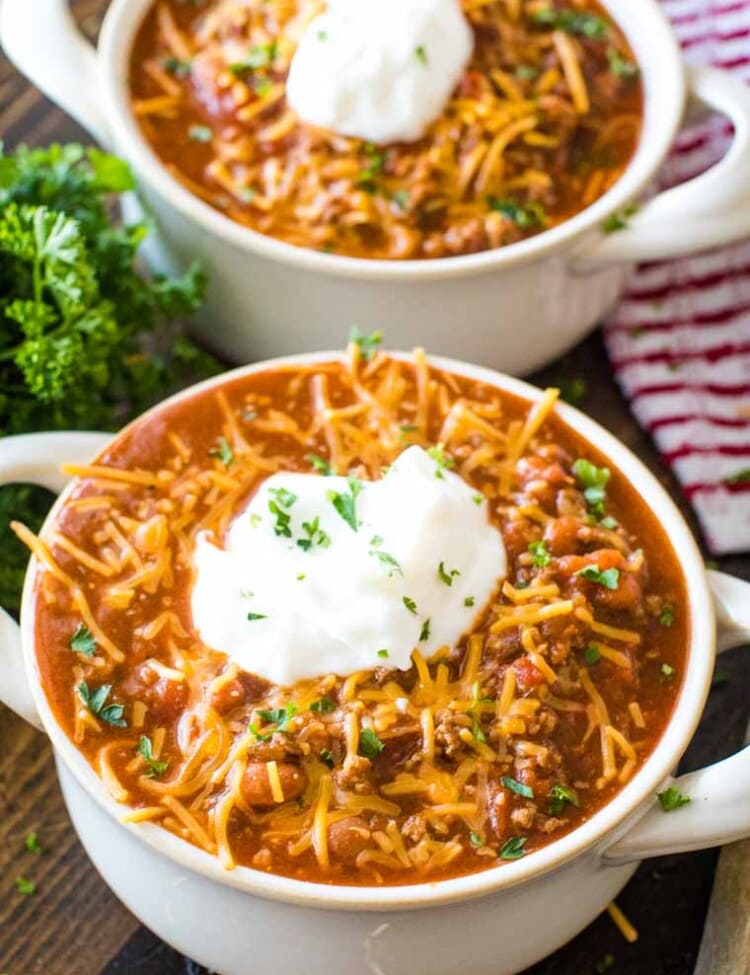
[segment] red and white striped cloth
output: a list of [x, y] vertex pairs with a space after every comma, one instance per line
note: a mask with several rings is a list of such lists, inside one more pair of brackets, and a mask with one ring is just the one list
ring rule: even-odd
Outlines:
[[[750, 240], [737, 245], [679, 260], [644, 264], [635, 270], [619, 306], [605, 327], [605, 340], [616, 378], [638, 420], [649, 432], [677, 476], [699, 517], [710, 550], [717, 554], [750, 550]], [[662, 0], [689, 61], [723, 67], [750, 83], [750, 0]], [[659, 178], [662, 186], [673, 185], [700, 173], [724, 154], [732, 135], [726, 120], [713, 117], [682, 132]]]

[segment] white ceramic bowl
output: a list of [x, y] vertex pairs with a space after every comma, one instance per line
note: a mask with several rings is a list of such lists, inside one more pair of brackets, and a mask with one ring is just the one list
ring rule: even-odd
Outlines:
[[[358, 888], [315, 884], [241, 868], [226, 873], [217, 860], [152, 823], [122, 825], [123, 812], [58, 725], [43, 694], [35, 657], [33, 589], [37, 567], [33, 558], [26, 578], [20, 628], [7, 616], [0, 616], [0, 699], [48, 734], [54, 747], [63, 790], [75, 828], [98, 870], [131, 911], [165, 940], [222, 975], [247, 975], [249, 958], [255, 970], [303, 971], [308, 975], [511, 975], [563, 944], [599, 914], [629, 878], [640, 858], [725, 843], [750, 834], [750, 748], [705, 770], [678, 778], [676, 785], [693, 799], [690, 804], [665, 816], [654, 796], [670, 779], [697, 726], [710, 685], [716, 646], [715, 609], [719, 620], [719, 650], [750, 640], [750, 585], [718, 573], [707, 574], [688, 527], [664, 490], [638, 459], [608, 432], [569, 406], [560, 403], [557, 410], [568, 424], [609, 458], [632, 483], [664, 526], [686, 575], [691, 636], [687, 666], [675, 712], [660, 742], [641, 770], [612, 801], [576, 830], [524, 859], [469, 876], [411, 886]], [[69, 493], [57, 468], [61, 462], [87, 462], [111, 441], [111, 435], [58, 433], [0, 439], [0, 483], [31, 481], [61, 492], [50, 519]], [[436, 358], [435, 365], [535, 401], [541, 392], [517, 380], [472, 365]], [[278, 360], [285, 363], [331, 360], [336, 352]], [[222, 384], [227, 376], [213, 378], [174, 399]], [[237, 370], [228, 377], [253, 373], [278, 363], [267, 362]]]
[[[394, 342], [404, 348], [422, 345], [439, 354], [465, 356], [517, 375], [549, 362], [576, 343], [614, 303], [631, 262], [686, 254], [750, 235], [750, 94], [741, 82], [712, 69], [685, 69], [676, 40], [656, 0], [604, 0], [604, 4], [626, 33], [642, 67], [646, 96], [645, 124], [639, 148], [623, 178], [600, 200], [557, 228], [503, 249], [454, 258], [397, 262], [348, 258], [299, 248], [258, 234], [233, 222], [191, 194], [168, 174], [143, 138], [129, 108], [126, 81], [131, 43], [151, 0], [112, 0], [95, 52], [73, 27], [66, 0], [1, 0], [0, 38], [8, 56], [34, 83], [101, 141], [132, 162], [142, 194], [157, 222], [163, 245], [155, 262], [171, 269], [197, 256], [208, 270], [211, 285], [196, 327], [205, 343], [228, 359], [239, 362], [338, 345], [352, 323], [367, 331], [385, 326]], [[606, 236], [601, 229], [606, 217], [644, 196], [682, 123], [688, 95], [730, 117], [736, 128], [731, 153], [708, 173], [645, 204], [626, 230]]]

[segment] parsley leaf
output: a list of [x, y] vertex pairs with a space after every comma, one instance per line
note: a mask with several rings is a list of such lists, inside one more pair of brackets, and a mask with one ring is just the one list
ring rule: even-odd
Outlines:
[[116, 727], [122, 728], [127, 727], [127, 723], [123, 718], [124, 706], [120, 704], [112, 704], [104, 706], [112, 690], [112, 684], [104, 684], [95, 689], [89, 689], [87, 682], [81, 682], [76, 689], [80, 699], [92, 715]]
[[588, 565], [573, 574], [589, 581], [597, 583], [609, 590], [616, 590], [618, 586], [620, 571], [616, 568], [610, 568], [602, 571], [597, 564], [592, 565]]
[[274, 532], [276, 536], [289, 538], [293, 537], [290, 525], [291, 517], [289, 510], [297, 500], [297, 496], [291, 492], [284, 488], [269, 488], [268, 493], [273, 499], [268, 502], [269, 511], [275, 516], [276, 522], [274, 526]]
[[187, 60], [182, 60], [175, 57], [165, 57], [162, 62], [162, 66], [164, 70], [178, 78], [185, 78], [189, 76], [191, 72], [191, 61]]
[[415, 56], [418, 61], [424, 66], [428, 66], [428, 60], [426, 48], [424, 45], [418, 45], [415, 49]]
[[667, 663], [663, 663], [660, 668], [660, 681], [664, 684], [670, 683], [675, 678], [676, 671], [674, 667]]
[[570, 10], [558, 10], [548, 7], [534, 11], [532, 18], [535, 23], [539, 25], [561, 30], [567, 33], [590, 38], [596, 40], [602, 40], [607, 37], [609, 28], [606, 22], [601, 18], [589, 13]]
[[691, 801], [690, 797], [684, 794], [677, 787], [669, 787], [664, 791], [656, 794], [661, 807], [664, 812], [670, 812], [680, 808], [686, 805]]
[[586, 397], [587, 385], [585, 380], [581, 378], [573, 378], [571, 379], [562, 379], [559, 383], [561, 398], [570, 405], [577, 406]]
[[358, 530], [358, 521], [356, 515], [356, 499], [362, 489], [362, 484], [353, 478], [348, 478], [349, 494], [346, 494], [330, 491], [327, 494], [328, 499], [332, 502], [333, 506], [338, 513], [356, 533]]
[[225, 436], [218, 437], [217, 445], [209, 450], [209, 455], [218, 459], [227, 468], [233, 463], [234, 455], [231, 447]]
[[334, 765], [333, 757], [331, 752], [328, 748], [324, 748], [320, 750], [319, 755], [320, 760], [330, 769], [333, 769]]
[[255, 621], [265, 619], [267, 618], [267, 615], [253, 612], [247, 612], [247, 621]]
[[330, 713], [336, 709], [336, 703], [330, 698], [326, 696], [314, 702], [310, 706], [310, 710], [313, 712], [317, 712], [325, 714]]
[[30, 896], [36, 893], [37, 888], [36, 884], [23, 877], [17, 877], [15, 881], [15, 885], [17, 892], [25, 896]]
[[616, 76], [626, 80], [631, 80], [637, 77], [639, 73], [639, 68], [637, 64], [625, 58], [613, 47], [609, 47], [607, 51], [607, 57], [609, 69]]
[[312, 522], [302, 522], [302, 529], [307, 537], [297, 539], [297, 546], [304, 551], [308, 551], [315, 546], [322, 548], [327, 548], [330, 544], [330, 536], [320, 528], [319, 519], [317, 515]]
[[370, 549], [369, 555], [378, 559], [382, 567], [387, 571], [387, 575], [391, 577], [396, 574], [403, 577], [404, 573], [400, 564], [391, 554], [378, 549]]
[[360, 734], [359, 754], [364, 757], [369, 759], [373, 759], [383, 751], [385, 746], [372, 729], [368, 728], [363, 728]]
[[572, 470], [579, 483], [583, 488], [584, 497], [595, 515], [599, 518], [604, 515], [604, 503], [606, 496], [606, 489], [612, 474], [608, 468], [600, 468], [584, 458], [579, 458], [572, 464]]
[[515, 836], [507, 840], [499, 852], [499, 858], [503, 860], [516, 860], [522, 858], [525, 854], [524, 847], [528, 838]]
[[40, 855], [45, 852], [39, 841], [37, 833], [32, 831], [26, 837], [24, 841], [24, 846], [27, 851]]
[[350, 330], [349, 337], [349, 342], [358, 346], [361, 358], [368, 363], [373, 357], [383, 339], [383, 331], [377, 330], [367, 335], [362, 333], [357, 326], [353, 326]]
[[580, 803], [577, 793], [570, 788], [560, 784], [555, 784], [550, 791], [549, 798], [549, 811], [550, 815], [559, 815], [564, 809], [567, 804], [579, 807]]
[[438, 565], [438, 576], [443, 583], [448, 587], [452, 587], [454, 578], [461, 575], [461, 573], [458, 569], [446, 570], [443, 560]]
[[475, 604], [475, 596], [467, 596], [464, 600], [464, 606], [468, 608], [469, 607], [473, 607]]
[[79, 622], [69, 642], [69, 646], [72, 651], [88, 657], [94, 656], [96, 651], [96, 642], [92, 633], [84, 624]]
[[521, 229], [529, 229], [543, 227], [546, 223], [546, 214], [544, 209], [539, 203], [531, 202], [523, 203], [511, 198], [502, 199], [494, 197], [489, 197], [488, 202], [490, 209], [501, 214], [512, 221]]
[[659, 617], [659, 623], [664, 627], [670, 627], [673, 625], [675, 617], [673, 607], [666, 602], [662, 607]]
[[323, 458], [315, 454], [308, 454], [305, 458], [311, 465], [313, 469], [325, 476], [330, 476], [334, 473], [329, 463]]
[[592, 666], [598, 663], [601, 658], [601, 654], [597, 646], [592, 644], [587, 646], [584, 652], [584, 659], [587, 665]]
[[513, 792], [523, 797], [531, 799], [534, 798], [534, 793], [532, 788], [511, 777], [503, 776], [501, 780], [503, 786]]
[[230, 64], [229, 69], [235, 76], [242, 77], [259, 69], [265, 69], [271, 66], [276, 57], [277, 51], [277, 44], [273, 42], [271, 43], [252, 45], [248, 54], [245, 58], [240, 61]]
[[480, 847], [485, 844], [482, 838], [478, 833], [472, 831], [469, 835], [469, 839], [471, 844], [476, 847]]
[[729, 485], [738, 485], [750, 483], [750, 468], [744, 468], [727, 476], [723, 479], [723, 483]]
[[532, 564], [536, 567], [540, 568], [548, 566], [551, 560], [551, 556], [544, 540], [531, 542], [528, 546], [528, 550], [532, 555]]
[[201, 143], [210, 143], [213, 139], [213, 131], [210, 127], [202, 125], [191, 125], [188, 129], [188, 135], [191, 140]]
[[429, 640], [430, 636], [431, 620], [428, 618], [423, 621], [422, 627], [420, 632], [419, 641], [422, 642]]
[[403, 596], [402, 599], [404, 605], [409, 612], [415, 615], [417, 614], [417, 606], [415, 601], [411, 598], [407, 596]]
[[427, 449], [428, 455], [434, 460], [437, 465], [435, 475], [437, 479], [443, 479], [443, 471], [447, 469], [451, 469], [455, 467], [455, 460], [449, 455], [445, 454], [445, 448], [443, 443], [439, 443]]
[[389, 656], [389, 651], [386, 649], [381, 649], [377, 651], [377, 656], [380, 658], [387, 659]]
[[150, 738], [144, 735], [140, 736], [137, 748], [137, 752], [145, 761], [148, 767], [147, 775], [149, 778], [162, 776], [167, 770], [169, 765], [169, 761], [160, 761], [155, 758], [153, 754], [153, 746]]
[[290, 720], [297, 714], [298, 709], [295, 703], [291, 702], [284, 707], [268, 710], [257, 710], [257, 714], [264, 723], [262, 730], [256, 723], [250, 724], [250, 730], [259, 741], [268, 741], [274, 733], [283, 733], [287, 731]]

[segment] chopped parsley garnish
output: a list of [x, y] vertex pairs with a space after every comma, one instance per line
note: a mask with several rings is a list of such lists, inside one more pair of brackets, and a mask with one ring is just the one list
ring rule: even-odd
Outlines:
[[499, 852], [499, 858], [503, 860], [516, 860], [522, 858], [525, 854], [524, 847], [528, 838], [524, 837], [514, 836], [507, 840]]
[[477, 833], [472, 831], [469, 835], [469, 839], [471, 844], [475, 847], [480, 847], [484, 845], [484, 842], [481, 836]]
[[546, 222], [546, 214], [544, 209], [539, 203], [531, 202], [523, 203], [511, 198], [499, 198], [491, 196], [488, 200], [488, 204], [491, 210], [500, 213], [522, 229], [529, 229], [544, 226]]
[[473, 501], [478, 507], [482, 504], [485, 499], [483, 494], [477, 492], [471, 496]]
[[297, 706], [291, 702], [284, 707], [270, 710], [258, 710], [257, 714], [264, 723], [264, 728], [260, 729], [256, 723], [250, 724], [250, 730], [259, 741], [268, 741], [274, 733], [283, 733], [287, 731], [288, 724], [297, 711]]
[[358, 521], [356, 515], [356, 499], [362, 489], [362, 484], [353, 478], [348, 478], [349, 493], [347, 494], [331, 491], [328, 492], [327, 497], [332, 502], [333, 506], [337, 512], [355, 532], [358, 530]]
[[637, 212], [638, 208], [638, 203], [631, 203], [620, 211], [616, 211], [608, 216], [602, 225], [603, 231], [608, 234], [617, 232], [626, 229], [629, 225], [629, 218]]
[[377, 535], [373, 535], [371, 539], [369, 544], [374, 548], [378, 547], [382, 544], [384, 540], [383, 536]]
[[431, 622], [430, 618], [426, 618], [423, 622], [420, 633], [419, 640], [421, 643], [430, 639]]
[[597, 564], [586, 566], [574, 573], [585, 580], [597, 583], [609, 590], [616, 590], [618, 586], [620, 571], [616, 568], [610, 568], [602, 571]]
[[535, 567], [542, 568], [548, 566], [551, 560], [551, 556], [544, 540], [540, 540], [529, 543], [528, 550], [532, 555], [532, 563]]
[[606, 489], [612, 474], [608, 468], [600, 468], [584, 458], [579, 458], [572, 464], [572, 470], [579, 483], [583, 488], [583, 494], [593, 513], [598, 518], [604, 517], [604, 502], [606, 498]]
[[639, 68], [637, 64], [625, 58], [613, 47], [609, 47], [607, 51], [607, 57], [609, 69], [616, 76], [626, 80], [631, 80], [638, 76], [639, 72]]
[[675, 668], [667, 663], [662, 663], [660, 670], [660, 681], [665, 684], [670, 682], [674, 679], [676, 672]]
[[308, 454], [305, 459], [312, 465], [313, 469], [326, 476], [331, 476], [333, 471], [329, 463], [323, 458], [315, 454]]
[[268, 506], [270, 511], [276, 518], [276, 523], [274, 527], [274, 533], [280, 537], [292, 538], [292, 533], [290, 525], [291, 516], [289, 510], [297, 500], [297, 496], [283, 487], [274, 489], [269, 489], [268, 494], [273, 498], [269, 502]]
[[423, 45], [418, 45], [415, 50], [415, 57], [423, 66], [427, 66], [428, 62], [426, 47]]
[[37, 833], [33, 831], [27, 835], [24, 841], [24, 846], [26, 850], [35, 854], [40, 855], [45, 851], [39, 841]]
[[277, 49], [276, 43], [252, 45], [248, 54], [242, 61], [236, 62], [230, 65], [229, 69], [235, 76], [239, 77], [260, 69], [264, 69], [271, 66], [276, 57]]
[[451, 587], [453, 583], [454, 578], [461, 575], [461, 573], [458, 569], [446, 570], [443, 560], [438, 565], [438, 576], [440, 579], [446, 586]]
[[81, 682], [77, 687], [77, 692], [80, 699], [92, 715], [116, 727], [122, 728], [127, 727], [127, 722], [123, 719], [124, 706], [120, 704], [111, 704], [104, 706], [112, 690], [112, 684], [104, 684], [93, 690], [89, 688], [86, 682]]
[[616, 519], [610, 516], [607, 516], [600, 521], [600, 526], [606, 530], [612, 531], [618, 528], [618, 523]]
[[306, 578], [306, 574], [299, 572], [301, 573], [297, 573], [296, 580], [298, 581], [302, 581]]
[[389, 651], [386, 649], [381, 649], [377, 651], [377, 656], [380, 658], [387, 659], [389, 656]]
[[334, 768], [334, 762], [333, 757], [331, 752], [328, 748], [324, 748], [320, 750], [319, 755], [320, 760], [330, 769]]
[[188, 60], [182, 60], [175, 57], [165, 57], [162, 62], [163, 69], [176, 77], [185, 78], [189, 76], [191, 72], [191, 62]]
[[365, 152], [367, 156], [367, 163], [360, 172], [356, 185], [367, 192], [374, 192], [378, 189], [375, 180], [376, 177], [381, 174], [385, 166], [386, 158], [384, 153], [371, 143], [365, 143]]
[[591, 644], [584, 650], [584, 660], [587, 665], [592, 666], [598, 663], [602, 657], [599, 649], [595, 644]]
[[410, 197], [409, 191], [405, 189], [401, 189], [394, 192], [391, 197], [392, 200], [400, 210], [404, 211], [408, 208]]
[[333, 712], [336, 708], [336, 703], [329, 697], [326, 696], [314, 702], [310, 705], [310, 710], [314, 712], [326, 714]]
[[267, 618], [267, 615], [253, 612], [248, 612], [247, 617], [247, 621], [255, 621], [265, 619]]
[[750, 468], [744, 468], [732, 474], [727, 476], [723, 479], [723, 483], [729, 485], [740, 485], [750, 483]]
[[72, 651], [83, 655], [87, 657], [93, 657], [96, 651], [96, 642], [92, 633], [84, 624], [79, 622], [69, 642], [69, 646]]
[[34, 895], [37, 889], [36, 884], [23, 877], [17, 877], [15, 883], [16, 891], [22, 895], [29, 896]]
[[475, 604], [475, 596], [467, 596], [464, 600], [464, 607], [473, 607]]
[[316, 32], [316, 37], [319, 42], [325, 42], [328, 37], [328, 32], [320, 30]]
[[403, 596], [402, 599], [404, 605], [409, 612], [416, 615], [417, 611], [417, 606], [415, 600], [407, 596]]
[[213, 457], [218, 458], [225, 467], [229, 467], [233, 463], [234, 454], [225, 436], [218, 437], [217, 445], [209, 450], [209, 455]]
[[691, 801], [690, 797], [684, 794], [677, 787], [670, 787], [664, 791], [657, 794], [658, 799], [661, 807], [664, 812], [670, 812], [680, 808], [686, 805]]
[[369, 362], [375, 354], [383, 338], [383, 333], [379, 330], [374, 331], [368, 335], [363, 334], [356, 325], [350, 329], [349, 338], [349, 342], [358, 346], [361, 358], [366, 362]]
[[585, 396], [587, 391], [587, 385], [584, 379], [580, 378], [574, 378], [570, 379], [562, 379], [559, 383], [561, 398], [571, 405], [576, 406], [581, 403]]
[[447, 469], [451, 469], [455, 467], [455, 461], [451, 456], [446, 454], [443, 442], [428, 448], [427, 453], [433, 459], [437, 465], [435, 475], [439, 479], [443, 479], [443, 471]]
[[575, 791], [561, 784], [555, 784], [550, 791], [549, 800], [549, 811], [550, 815], [558, 815], [564, 810], [565, 806], [569, 804], [576, 807], [580, 805], [579, 799]]
[[663, 626], [668, 628], [672, 626], [675, 620], [673, 607], [669, 604], [665, 603], [662, 608], [659, 618], [659, 623]]
[[262, 516], [257, 513], [252, 513], [249, 520], [252, 527], [257, 527], [262, 521]]
[[369, 555], [377, 558], [383, 568], [387, 571], [387, 575], [390, 577], [397, 574], [403, 577], [404, 574], [399, 562], [390, 554], [384, 551], [377, 549], [370, 549]]
[[570, 10], [558, 10], [549, 7], [535, 10], [531, 19], [539, 25], [561, 30], [567, 33], [585, 37], [595, 40], [602, 40], [607, 37], [609, 28], [604, 20], [592, 14]]
[[539, 70], [533, 66], [529, 65], [521, 64], [514, 69], [514, 76], [519, 80], [533, 80], [539, 77]]
[[155, 758], [153, 754], [153, 746], [150, 738], [146, 736], [140, 736], [137, 748], [137, 752], [145, 761], [148, 767], [147, 777], [151, 778], [155, 777], [159, 777], [167, 771], [169, 765], [169, 761], [160, 761]]
[[364, 728], [360, 733], [359, 754], [364, 757], [369, 759], [373, 759], [383, 751], [385, 746], [372, 729], [368, 728]]
[[502, 785], [506, 788], [520, 796], [531, 799], [534, 798], [534, 794], [533, 789], [526, 785], [511, 777], [503, 776], [501, 779]]
[[308, 551], [315, 546], [322, 548], [327, 548], [330, 544], [330, 536], [324, 531], [320, 527], [319, 517], [317, 515], [312, 522], [302, 522], [302, 529], [307, 537], [297, 539], [297, 546], [304, 551]]
[[213, 132], [211, 128], [201, 125], [191, 125], [188, 130], [188, 135], [191, 140], [203, 143], [208, 143], [212, 141], [213, 137]]

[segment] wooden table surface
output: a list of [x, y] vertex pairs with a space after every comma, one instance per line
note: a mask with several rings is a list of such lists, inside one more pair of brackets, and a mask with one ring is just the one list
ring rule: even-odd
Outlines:
[[[0, 706], [0, 975], [196, 975], [203, 970], [162, 944], [116, 901], [89, 863], [71, 827], [56, 780], [50, 747], [41, 735]], [[715, 850], [645, 862], [618, 901], [641, 933], [636, 945], [627, 945], [605, 915], [559, 952], [526, 975], [690, 975], [697, 953], [716, 861]], [[631, 447], [657, 474], [689, 518], [690, 513], [673, 479], [629, 413], [612, 380], [601, 340], [595, 335], [560, 362], [532, 378], [543, 383], [581, 377], [586, 381], [585, 409]], [[682, 765], [687, 770], [730, 754], [741, 744], [750, 698], [750, 656], [743, 650], [725, 655], [699, 731]], [[41, 146], [53, 141], [87, 140], [84, 133], [21, 78], [0, 55], [0, 136], [10, 148], [20, 142]], [[94, 37], [107, 0], [77, 0], [76, 11], [86, 31]], [[720, 559], [720, 568], [750, 579], [750, 556]], [[27, 897], [15, 891], [18, 876], [36, 883], [36, 893]], [[35, 831], [44, 850], [41, 855], [25, 849], [25, 837]]]

